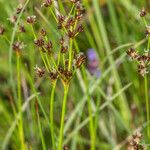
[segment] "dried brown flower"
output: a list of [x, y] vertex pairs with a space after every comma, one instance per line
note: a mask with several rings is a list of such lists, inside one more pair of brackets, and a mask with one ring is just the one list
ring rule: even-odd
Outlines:
[[15, 24], [17, 20], [17, 16], [13, 15], [9, 18], [7, 19], [13, 24]]
[[19, 28], [19, 32], [23, 33], [26, 32], [24, 25], [20, 25]]
[[43, 68], [39, 68], [37, 65], [34, 69], [35, 69], [35, 71], [38, 76], [39, 78], [40, 76], [40, 78], [44, 76], [45, 72], [44, 66]]
[[[16, 10], [16, 14], [18, 14], [22, 11], [23, 7], [23, 5], [21, 4], [19, 4]], [[24, 11], [24, 10], [23, 9], [23, 11]]]
[[66, 53], [68, 50], [68, 46], [61, 46], [61, 53]]
[[143, 145], [140, 144], [140, 142], [142, 138], [142, 135], [139, 131], [135, 133], [132, 137], [129, 142], [128, 149], [129, 150], [144, 150], [145, 149]]
[[79, 25], [78, 29], [77, 27], [77, 32], [79, 33], [84, 31], [84, 29], [82, 25]]
[[37, 45], [39, 47], [43, 47], [44, 45], [44, 39], [40, 37], [41, 38], [37, 39], [34, 41], [35, 45]]
[[21, 50], [23, 50], [25, 46], [23, 42], [19, 41], [17, 41], [13, 43], [12, 47], [15, 52], [19, 54]]
[[27, 23], [32, 24], [34, 24], [36, 21], [36, 16], [32, 15], [33, 16], [28, 16], [27, 19]]
[[52, 50], [53, 46], [51, 41], [49, 41], [49, 42], [44, 45], [46, 46], [44, 46], [48, 53], [51, 54], [52, 52]]
[[52, 0], [45, 0], [45, 2], [40, 6], [44, 7], [42, 6], [46, 7], [50, 7], [52, 4]]
[[131, 48], [127, 50], [129, 51], [125, 52], [133, 59], [138, 59], [139, 55], [138, 54], [135, 50], [134, 48]]
[[43, 37], [45, 37], [47, 34], [46, 30], [43, 28], [42, 28], [40, 32]]
[[144, 77], [146, 73], [147, 75], [148, 72], [148, 68], [146, 66], [142, 65], [138, 65], [138, 73]]
[[0, 26], [0, 35], [3, 35], [6, 30], [5, 29], [1, 24]]
[[50, 75], [50, 78], [52, 82], [56, 81], [59, 76], [58, 72], [56, 70], [52, 70], [54, 71], [51, 71], [49, 75]]
[[85, 62], [86, 58], [86, 56], [82, 53], [80, 53], [76, 55], [75, 58], [75, 64], [76, 68], [80, 68], [83, 63]]
[[140, 13], [140, 17], [144, 17], [146, 15], [146, 11], [145, 8], [143, 8]]

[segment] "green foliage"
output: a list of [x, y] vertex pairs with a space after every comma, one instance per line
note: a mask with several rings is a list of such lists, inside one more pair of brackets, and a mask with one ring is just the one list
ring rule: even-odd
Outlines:
[[[34, 36], [30, 26], [26, 21], [27, 17], [33, 15], [37, 15], [37, 22], [34, 26], [34, 34], [39, 35], [42, 27], [48, 32], [47, 37], [53, 44], [54, 53], [59, 54], [59, 40], [65, 31], [60, 32], [57, 28], [57, 24], [54, 16], [57, 10], [68, 16], [72, 6], [67, 0], [58, 0], [58, 8], [41, 8], [41, 0], [27, 1], [23, 4], [25, 12], [21, 11], [17, 20], [14, 25], [8, 20], [14, 13], [18, 4], [17, 0], [10, 1], [0, 0], [0, 25], [3, 25], [6, 30], [5, 34], [0, 37], [0, 149], [25, 150], [45, 150], [49, 149], [53, 150], [58, 149], [58, 144], [60, 149], [62, 144], [67, 146], [69, 150], [123, 150], [127, 149], [127, 143], [132, 134], [138, 129], [142, 132], [143, 138], [142, 145], [149, 146], [149, 142], [150, 138], [147, 134], [147, 128], [150, 122], [146, 116], [145, 91], [144, 78], [138, 74], [135, 63], [132, 63], [126, 54], [126, 50], [131, 46], [142, 52], [147, 46], [147, 40], [144, 33], [145, 28], [141, 18], [139, 16], [139, 11], [144, 5], [148, 13], [150, 10], [147, 6], [148, 2], [145, 0], [104, 0], [104, 5], [100, 5], [100, 0], [81, 0], [84, 7], [84, 15], [81, 21], [84, 25], [84, 32], [71, 41], [70, 49], [75, 48], [77, 52], [82, 52], [86, 53], [89, 48], [94, 48], [98, 56], [100, 73], [100, 78], [91, 75], [86, 64], [82, 65], [81, 69], [77, 69], [71, 81], [69, 79], [69, 86], [62, 84], [60, 79], [57, 83], [52, 83], [49, 76], [45, 76], [40, 79], [36, 74], [34, 68], [37, 64], [41, 67], [44, 66], [42, 55], [46, 58], [45, 54], [41, 55], [34, 43]], [[25, 43], [25, 47], [20, 56], [20, 60], [18, 60], [12, 46], [18, 39]], [[25, 25], [26, 33], [18, 33], [18, 27], [20, 23]], [[147, 93], [147, 106], [150, 96], [150, 89], [148, 85]], [[70, 59], [70, 67], [73, 62], [71, 53], [65, 56]], [[53, 63], [52, 58], [47, 58], [46, 62]], [[146, 84], [150, 84], [150, 79], [147, 75]], [[150, 22], [149, 14], [146, 16], [147, 22]], [[60, 61], [63, 65], [63, 57]]]

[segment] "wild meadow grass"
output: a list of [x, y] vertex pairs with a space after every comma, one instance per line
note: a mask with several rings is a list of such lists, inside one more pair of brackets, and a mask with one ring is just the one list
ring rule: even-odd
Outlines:
[[30, 0], [10, 1], [0, 0], [0, 71], [0, 149], [3, 150], [137, 150], [150, 149], [150, 95], [149, 80], [150, 54], [149, 50], [150, 44], [150, 15], [149, 2], [145, 0], [80, 0]]

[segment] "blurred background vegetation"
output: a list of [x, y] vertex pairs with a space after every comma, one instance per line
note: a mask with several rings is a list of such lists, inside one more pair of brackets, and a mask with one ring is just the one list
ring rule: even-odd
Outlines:
[[[134, 45], [140, 51], [146, 48], [146, 41], [144, 32], [145, 28], [143, 23], [139, 15], [140, 10], [144, 7], [150, 13], [150, 2], [146, 0], [81, 0], [85, 10], [83, 22], [84, 26], [84, 31], [77, 39], [77, 45], [75, 47], [86, 54], [88, 49], [93, 48], [98, 56], [99, 69], [102, 71], [100, 77], [91, 76], [87, 68], [86, 72], [92, 104], [92, 109], [95, 114], [95, 138], [97, 150], [112, 150], [127, 149], [127, 145], [128, 137], [131, 136], [136, 129], [143, 126], [146, 121], [146, 115], [144, 95], [144, 79], [137, 72], [136, 64], [132, 63], [125, 53], [128, 48]], [[40, 56], [37, 49], [33, 43], [33, 37], [26, 21], [27, 16], [36, 15], [38, 19], [36, 26], [37, 34], [42, 26], [49, 32], [48, 36], [54, 44], [55, 50], [58, 50], [58, 40], [60, 36], [54, 20], [50, 12], [45, 9], [41, 9], [42, 0], [31, 0], [28, 4], [25, 12], [21, 18], [20, 23], [24, 24], [27, 32], [18, 36], [25, 43], [26, 47], [22, 53], [21, 70], [22, 95], [24, 104], [34, 95], [35, 91], [39, 93], [39, 97], [47, 117], [49, 113], [49, 100], [51, 88], [51, 83], [49, 78], [37, 78], [33, 68], [37, 65], [43, 66]], [[9, 67], [10, 57], [10, 45], [1, 35], [0, 40], [0, 146], [6, 144], [7, 149], [12, 150], [19, 150], [20, 145], [17, 130], [17, 126], [13, 127], [16, 120], [14, 113], [15, 103], [15, 94], [17, 90], [16, 61], [14, 52], [12, 52], [12, 67], [13, 89], [10, 80], [10, 72]], [[68, 146], [69, 150], [86, 150], [90, 149], [90, 143], [88, 115], [84, 78], [82, 72], [78, 71], [71, 83], [67, 103], [67, 109], [65, 121], [65, 137], [64, 144]], [[25, 108], [23, 115], [25, 139], [28, 149], [42, 150], [42, 147], [37, 122], [37, 118], [35, 110], [35, 96]], [[6, 29], [6, 36], [11, 39], [13, 31], [13, 26], [8, 19], [12, 16], [19, 3], [26, 1], [21, 0], [5, 1], [7, 0], [0, 0], [0, 22]], [[63, 89], [62, 84], [58, 82], [55, 93], [55, 99], [54, 118], [56, 126], [56, 135], [59, 127], [62, 103]], [[43, 133], [47, 148], [51, 148], [50, 138], [49, 125], [42, 110], [39, 108], [40, 119]], [[143, 137], [143, 144], [149, 142], [146, 132], [146, 125], [141, 130]], [[69, 6], [67, 0], [60, 0], [60, 3], [64, 5], [67, 11]], [[149, 14], [147, 15], [148, 23], [150, 20]], [[63, 12], [63, 7], [59, 9]]]

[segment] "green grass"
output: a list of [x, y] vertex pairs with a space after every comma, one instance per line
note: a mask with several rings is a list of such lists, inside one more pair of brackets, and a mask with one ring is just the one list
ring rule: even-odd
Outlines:
[[[71, 5], [68, 1], [57, 0], [50, 8], [41, 8], [41, 1], [37, 0], [33, 1], [28, 0], [24, 1], [23, 5], [25, 12], [21, 11], [14, 26], [7, 19], [14, 13], [15, 9], [18, 5], [18, 0], [8, 2], [3, 0], [0, 0], [0, 22], [6, 29], [6, 34], [0, 37], [0, 132], [0, 149], [5, 150], [20, 150], [61, 150], [65, 144], [69, 150], [126, 150], [128, 141], [136, 130], [139, 129], [143, 135], [141, 143], [150, 149], [149, 143], [150, 136], [149, 107], [150, 101], [149, 74], [144, 78], [138, 74], [137, 68], [137, 64], [130, 60], [126, 54], [126, 50], [131, 47], [135, 47], [140, 53], [149, 46], [149, 41], [144, 35], [145, 25], [139, 16], [139, 12], [144, 5], [148, 13], [146, 18], [148, 25], [150, 21], [150, 11], [147, 0], [138, 0], [133, 2], [132, 0], [104, 0], [104, 5], [100, 5], [99, 0], [81, 0], [85, 10], [82, 22], [84, 27], [84, 32], [80, 33], [74, 40], [66, 38], [66, 43], [69, 49], [67, 54], [61, 55], [60, 50], [59, 40], [67, 31], [63, 25], [61, 33], [57, 28], [57, 24], [58, 20], [56, 16], [57, 11], [66, 15], [73, 16], [75, 12], [75, 4]], [[68, 70], [71, 70], [73, 61], [74, 51], [86, 53], [89, 48], [94, 48], [97, 54], [99, 61], [99, 68], [101, 71], [101, 76], [97, 78], [90, 75], [87, 66], [88, 61], [79, 69], [74, 70], [74, 75], [70, 82], [65, 82], [59, 79], [52, 83], [48, 72], [53, 68], [57, 69], [60, 64], [64, 65], [64, 59], [68, 59]], [[43, 27], [48, 33], [44, 40], [51, 40], [53, 44], [53, 54], [42, 53], [41, 49], [36, 47], [33, 40], [38, 38], [40, 30]], [[25, 43], [25, 48], [19, 56], [13, 51], [12, 44], [19, 39]], [[40, 79], [36, 74], [34, 68], [37, 64], [40, 68], [45, 67], [46, 74]], [[32, 26], [27, 24], [26, 19], [30, 15], [37, 15], [37, 20], [36, 24]], [[19, 24], [24, 24], [27, 32], [19, 34], [18, 29]], [[78, 25], [75, 23], [74, 28]], [[58, 8], [54, 7], [58, 4]]]

